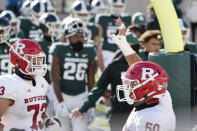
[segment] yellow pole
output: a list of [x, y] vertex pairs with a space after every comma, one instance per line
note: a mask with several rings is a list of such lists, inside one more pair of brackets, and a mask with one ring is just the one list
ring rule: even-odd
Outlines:
[[159, 22], [161, 30], [164, 43], [165, 52], [168, 53], [174, 53], [179, 52], [184, 50], [184, 47], [182, 35], [180, 27], [178, 20], [178, 18], [174, 8], [173, 4], [171, 0], [151, 0], [151, 2], [153, 6]]

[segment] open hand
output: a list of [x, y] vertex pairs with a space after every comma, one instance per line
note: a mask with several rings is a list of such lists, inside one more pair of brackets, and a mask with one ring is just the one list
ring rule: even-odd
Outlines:
[[70, 118], [74, 118], [75, 119], [79, 117], [81, 117], [82, 120], [84, 116], [83, 115], [79, 110], [72, 110], [71, 115], [70, 113]]
[[126, 35], [125, 31], [126, 31], [125, 25], [124, 24], [121, 19], [122, 18], [118, 18], [117, 21], [119, 28], [119, 35]]

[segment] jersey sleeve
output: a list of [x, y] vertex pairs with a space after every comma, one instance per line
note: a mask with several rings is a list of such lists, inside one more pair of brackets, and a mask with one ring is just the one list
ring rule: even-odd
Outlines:
[[96, 86], [92, 89], [88, 95], [88, 96], [84, 103], [79, 110], [79, 111], [83, 113], [87, 112], [87, 111], [90, 107], [94, 106], [94, 105], [98, 99], [102, 96], [107, 88], [107, 87], [110, 82], [110, 73], [111, 65], [109, 65], [102, 74], [102, 75], [99, 80]]
[[0, 78], [0, 98], [9, 99], [14, 100], [15, 102], [16, 98], [16, 94], [17, 90], [15, 86], [14, 87], [14, 83], [13, 85], [12, 82], [5, 78]]
[[95, 37], [94, 38], [99, 35], [99, 27], [96, 25], [94, 25], [93, 29], [93, 33]]
[[96, 49], [97, 51], [96, 46], [95, 44], [90, 44], [89, 51], [89, 55], [90, 53], [89, 58], [90, 56], [90, 61], [94, 60], [95, 59], [96, 59], [97, 54], [96, 53]]
[[103, 25], [104, 16], [102, 15], [97, 15], [95, 18], [95, 23], [101, 25]]
[[49, 53], [50, 54], [54, 56], [60, 57], [58, 50], [58, 44], [55, 43], [53, 44], [52, 45], [50, 48]]

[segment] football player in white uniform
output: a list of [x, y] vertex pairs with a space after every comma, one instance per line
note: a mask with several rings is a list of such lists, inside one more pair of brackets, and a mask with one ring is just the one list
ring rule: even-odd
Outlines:
[[[23, 131], [21, 130], [30, 131], [35, 131], [50, 129], [48, 130], [54, 129], [60, 127], [60, 124], [58, 120], [54, 118], [46, 118], [45, 112], [47, 107], [46, 102], [46, 95], [48, 88], [48, 84], [43, 77], [45, 75], [47, 68], [46, 61], [46, 57], [40, 46], [35, 42], [31, 40], [27, 39], [23, 39], [16, 42], [10, 47], [10, 61], [13, 65], [15, 69], [15, 73], [11, 75], [4, 75], [0, 76], [0, 119], [0, 131], [7, 131], [14, 130]], [[44, 124], [44, 129], [43, 127]]]
[[[117, 87], [117, 96], [120, 101], [126, 101], [130, 104], [133, 104], [135, 108], [133, 110], [128, 118], [128, 119], [122, 130], [123, 131], [144, 131], [148, 130], [155, 131], [174, 131], [176, 127], [176, 123], [175, 116], [172, 106], [172, 102], [170, 94], [167, 90], [168, 80], [168, 76], [166, 72], [162, 67], [157, 64], [152, 62], [142, 61], [132, 48], [131, 49], [126, 39], [125, 32], [125, 27], [121, 20], [122, 19], [118, 19], [119, 31], [119, 35], [113, 35], [112, 40], [119, 46], [126, 58], [130, 66], [125, 75], [122, 76], [123, 84]], [[120, 98], [119, 92], [121, 89], [124, 93], [124, 98]]]

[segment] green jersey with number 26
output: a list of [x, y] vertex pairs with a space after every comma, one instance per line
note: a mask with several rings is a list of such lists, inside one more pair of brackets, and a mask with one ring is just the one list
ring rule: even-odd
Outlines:
[[60, 83], [61, 91], [69, 95], [77, 95], [85, 91], [85, 89], [87, 85], [87, 83], [86, 79], [88, 66], [91, 61], [95, 59], [96, 55], [96, 49], [95, 45], [91, 44], [84, 44], [84, 48], [81, 51], [77, 52], [71, 49], [68, 43], [64, 43], [58, 42], [60, 43], [54, 43], [50, 49], [50, 54], [59, 58], [61, 62], [61, 78]]

